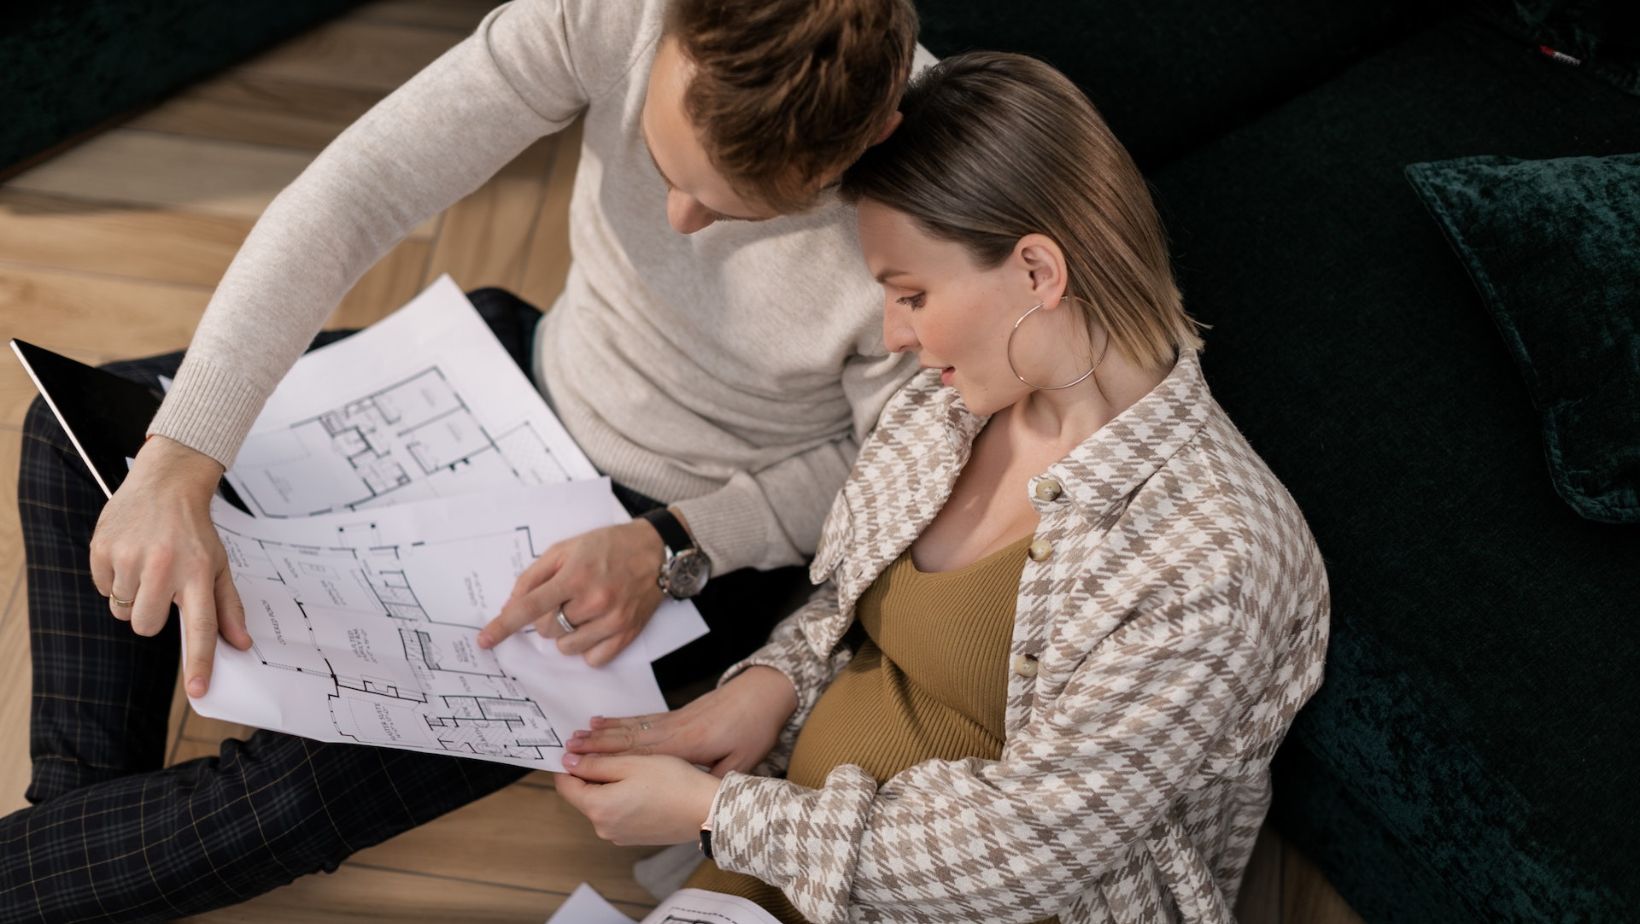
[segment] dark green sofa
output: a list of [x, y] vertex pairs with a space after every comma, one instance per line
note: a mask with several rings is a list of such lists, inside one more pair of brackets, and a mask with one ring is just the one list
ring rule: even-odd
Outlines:
[[[1265, 1], [1231, 6], [1163, 0], [1049, 0], [1009, 10], [954, 0], [922, 0], [925, 43], [938, 55], [983, 46], [1036, 53], [1069, 72], [1097, 103], [1151, 178], [1169, 228], [1187, 306], [1210, 325], [1203, 368], [1220, 401], [1301, 503], [1328, 563], [1335, 609], [1326, 680], [1277, 757], [1273, 820], [1370, 922], [1640, 921], [1640, 794], [1640, 714], [1632, 685], [1640, 674], [1640, 528], [1583, 521], [1552, 491], [1539, 426], [1521, 378], [1465, 271], [1401, 172], [1408, 163], [1490, 153], [1532, 158], [1640, 152], [1639, 4], [1526, 2], [1475, 9], [1424, 4]], [[1604, 55], [1576, 67], [1550, 60], [1539, 43], [1585, 55], [1591, 17], [1606, 28]]]
[[113, 0], [15, 0], [0, 7], [0, 96], [6, 117], [0, 121], [0, 177], [6, 176], [60, 145], [164, 98], [174, 91], [357, 4], [360, 0], [162, 0], [146, 4]]

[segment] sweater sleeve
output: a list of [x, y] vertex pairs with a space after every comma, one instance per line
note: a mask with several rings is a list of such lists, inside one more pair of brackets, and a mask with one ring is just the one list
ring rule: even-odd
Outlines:
[[1173, 607], [1127, 624], [1099, 643], [1070, 676], [1062, 694], [1010, 740], [999, 760], [928, 760], [878, 786], [858, 766], [837, 767], [819, 790], [733, 772], [725, 778], [714, 818], [714, 852], [719, 866], [776, 884], [806, 917], [820, 924], [835, 924], [855, 918], [913, 921], [1035, 921], [1064, 909], [1090, 883], [1117, 867], [1196, 781], [1212, 747], [1263, 692], [1273, 674], [1265, 635], [1237, 609], [1227, 580], [1194, 588]]
[[339, 136], [268, 207], [233, 260], [204, 314], [171, 390], [149, 428], [230, 466], [266, 399], [346, 292], [381, 256], [413, 228], [472, 191], [539, 137], [563, 128], [642, 51], [642, 18], [635, 5], [567, 0], [518, 0], [490, 13], [476, 31], [383, 100]]
[[712, 562], [714, 573], [721, 574], [749, 566], [763, 570], [800, 563], [814, 553], [827, 512], [850, 472], [859, 449], [891, 395], [915, 372], [914, 356], [889, 354], [880, 345], [880, 336], [874, 331], [861, 335], [867, 345], [844, 364], [841, 383], [852, 409], [852, 429], [845, 435], [756, 471], [737, 472], [718, 490], [673, 504], [681, 511], [699, 545]]

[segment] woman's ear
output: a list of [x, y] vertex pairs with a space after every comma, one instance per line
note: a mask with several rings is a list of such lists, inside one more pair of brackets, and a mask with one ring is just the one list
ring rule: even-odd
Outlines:
[[1037, 302], [1052, 307], [1066, 293], [1068, 278], [1067, 266], [1064, 254], [1058, 243], [1044, 234], [1034, 233], [1023, 236], [1015, 246], [1014, 258], [1025, 272], [1033, 296]]

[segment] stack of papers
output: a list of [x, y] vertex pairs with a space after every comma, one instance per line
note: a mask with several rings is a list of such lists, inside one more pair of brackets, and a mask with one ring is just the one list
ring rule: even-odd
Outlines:
[[218, 644], [210, 690], [191, 704], [202, 715], [313, 738], [459, 755], [560, 772], [564, 740], [596, 714], [638, 714], [666, 709], [649, 662], [706, 633], [706, 625], [689, 602], [666, 600], [635, 643], [606, 667], [594, 669], [529, 631], [514, 635], [487, 652], [476, 645], [477, 630], [499, 613], [519, 574], [554, 542], [629, 519], [609, 488], [453, 281], [445, 276], [394, 315], [359, 333], [301, 358], [270, 399], [226, 477], [252, 515], [217, 500], [212, 510], [255, 643], [249, 652]]

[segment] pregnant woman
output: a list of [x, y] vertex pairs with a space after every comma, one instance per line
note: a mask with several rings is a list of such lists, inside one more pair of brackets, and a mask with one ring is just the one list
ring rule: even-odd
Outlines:
[[712, 693], [669, 715], [597, 720], [571, 740], [559, 789], [605, 836], [620, 843], [677, 843], [698, 836], [711, 857], [687, 884], [749, 897], [785, 922], [1232, 921], [1230, 909], [1270, 798], [1269, 762], [1294, 716], [1321, 682], [1330, 604], [1323, 563], [1296, 504], [1211, 397], [1197, 358], [1201, 342], [1173, 281], [1160, 223], [1140, 173], [1089, 103], [1064, 76], [1031, 58], [979, 52], [946, 60], [917, 78], [902, 102], [903, 124], [844, 177], [842, 195], [856, 202], [863, 258], [884, 287], [884, 335], [889, 349], [915, 352], [923, 368], [888, 405], [832, 509], [811, 574], [819, 589]]

